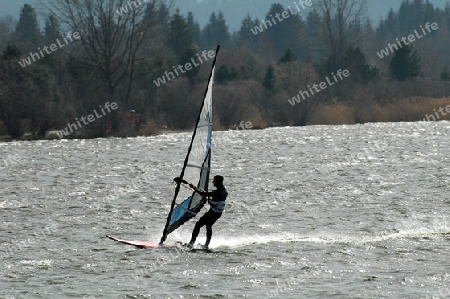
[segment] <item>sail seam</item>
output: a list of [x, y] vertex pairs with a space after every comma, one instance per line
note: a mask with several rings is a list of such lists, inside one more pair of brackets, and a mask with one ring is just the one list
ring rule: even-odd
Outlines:
[[209, 123], [207, 124], [200, 125], [196, 128], [207, 127], [214, 125], [212, 124], [214, 123]]
[[198, 168], [201, 169], [210, 170], [210, 167], [201, 166], [190, 164], [185, 165], [188, 167]]

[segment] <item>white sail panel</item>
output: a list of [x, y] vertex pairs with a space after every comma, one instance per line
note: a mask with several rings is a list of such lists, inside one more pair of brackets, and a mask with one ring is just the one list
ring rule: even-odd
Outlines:
[[[211, 152], [212, 124], [212, 89], [214, 81], [215, 66], [213, 66], [212, 71], [196, 127], [194, 136], [192, 140], [192, 146], [189, 151], [185, 165], [183, 179], [196, 185], [200, 189], [208, 191], [208, 186], [210, 170]], [[194, 216], [199, 212], [207, 200], [197, 193], [187, 188], [181, 188], [176, 198], [184, 200], [176, 206], [171, 213], [170, 221], [167, 228], [166, 234], [169, 234]]]

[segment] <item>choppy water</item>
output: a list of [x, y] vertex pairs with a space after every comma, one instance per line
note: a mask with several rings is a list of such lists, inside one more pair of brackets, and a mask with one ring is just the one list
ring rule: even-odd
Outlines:
[[[450, 225], [449, 172], [450, 122], [372, 124], [351, 126], [318, 126], [214, 133], [213, 174], [224, 174], [229, 196], [226, 213], [215, 225], [211, 252], [187, 252], [176, 249], [141, 250], [114, 242], [103, 236], [108, 234], [127, 239], [159, 241], [174, 189], [171, 179], [179, 174], [191, 134], [183, 133], [144, 138], [17, 142], [0, 144], [0, 167], [1, 259], [0, 298], [427, 298], [450, 298]], [[190, 222], [168, 237], [168, 242], [189, 241], [194, 222]], [[198, 242], [204, 242], [203, 229]]]

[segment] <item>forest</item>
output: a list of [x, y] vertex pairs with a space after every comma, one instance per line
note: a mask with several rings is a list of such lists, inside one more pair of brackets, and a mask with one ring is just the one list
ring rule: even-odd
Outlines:
[[[168, 0], [135, 1], [115, 0], [48, 0], [37, 8], [25, 3], [19, 15], [0, 19], [0, 139], [83, 138], [150, 135], [169, 130], [186, 130], [193, 127], [205, 90], [216, 46], [221, 45], [216, 68], [214, 91], [214, 130], [234, 129], [236, 124], [249, 121], [254, 129], [275, 126], [294, 126], [430, 120], [429, 115], [446, 108], [450, 103], [450, 3], [442, 10], [423, 0], [403, 0], [397, 11], [391, 10], [385, 19], [375, 23], [367, 18], [367, 3], [363, 0], [317, 0], [293, 14], [299, 8], [272, 4], [263, 21], [249, 16], [243, 19], [238, 30], [231, 32], [222, 11], [212, 13], [206, 26], [200, 28], [194, 11], [184, 15]], [[450, 119], [445, 112], [432, 120]], [[350, 75], [333, 80], [335, 76], [343, 73]], [[65, 129], [64, 135], [56, 134]], [[38, 19], [46, 19], [41, 25]]]

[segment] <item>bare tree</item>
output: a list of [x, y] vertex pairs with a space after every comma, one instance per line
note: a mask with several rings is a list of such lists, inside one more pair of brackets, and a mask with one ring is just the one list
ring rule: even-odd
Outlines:
[[320, 16], [320, 20], [322, 29], [323, 41], [335, 67], [339, 67], [343, 56], [347, 48], [356, 44], [360, 41], [362, 31], [361, 27], [364, 22], [365, 14], [367, 6], [367, 0], [316, 0], [314, 5]]
[[86, 64], [95, 67], [105, 85], [106, 90], [114, 100], [116, 96], [116, 90], [119, 85], [124, 86], [123, 102], [128, 103], [137, 66], [153, 58], [158, 51], [158, 39], [162, 31], [158, 28], [166, 21], [161, 20], [159, 10], [162, 6], [171, 6], [171, 0], [156, 0], [148, 1], [138, 0], [134, 1], [118, 0], [47, 0], [39, 2], [45, 10], [57, 17], [65, 30], [79, 33], [83, 51], [71, 52], [71, 56]]

